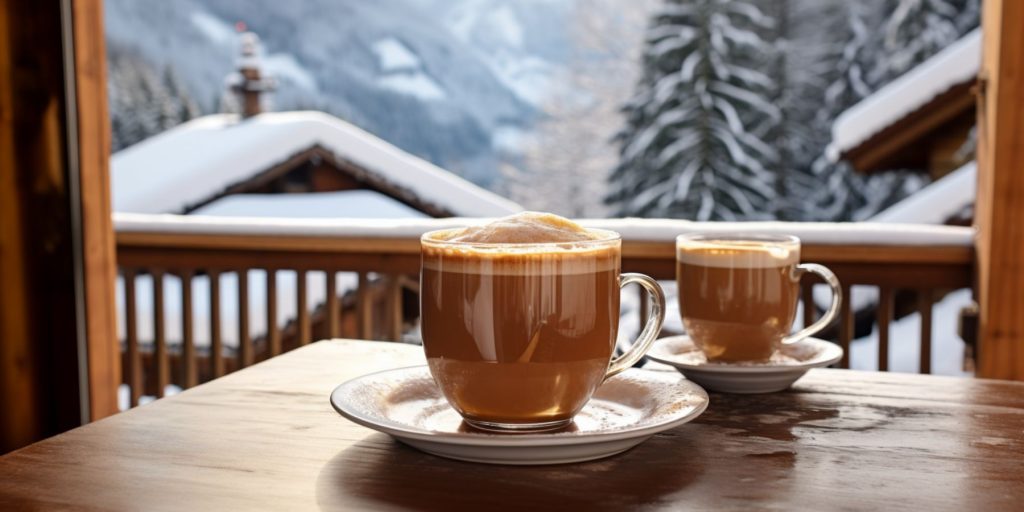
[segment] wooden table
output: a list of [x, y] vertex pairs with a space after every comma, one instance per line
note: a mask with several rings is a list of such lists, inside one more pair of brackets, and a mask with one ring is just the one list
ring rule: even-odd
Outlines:
[[0, 458], [0, 510], [70, 508], [130, 510], [205, 510], [428, 509], [476, 508], [584, 510], [675, 509], [802, 509], [1020, 510], [1024, 500], [1024, 383], [836, 370], [813, 370], [789, 392], [754, 396], [712, 394], [710, 409], [697, 421], [659, 435], [629, 452], [597, 462], [549, 467], [500, 467], [450, 461], [424, 454], [339, 417], [327, 402], [334, 385], [363, 373], [423, 362], [420, 348], [400, 344], [338, 340], [318, 342], [180, 394], [74, 430]]

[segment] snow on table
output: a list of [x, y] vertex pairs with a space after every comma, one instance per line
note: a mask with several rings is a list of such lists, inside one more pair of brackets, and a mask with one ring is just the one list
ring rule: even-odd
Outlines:
[[200, 117], [118, 152], [110, 159], [114, 211], [149, 213], [174, 213], [217, 195], [232, 185], [243, 182], [303, 151], [319, 145], [335, 155], [428, 202], [442, 206], [460, 216], [502, 216], [522, 210], [519, 205], [473, 184], [420, 158], [416, 157], [357, 127], [327, 114], [316, 112], [263, 113], [243, 121], [233, 114], [218, 114]]

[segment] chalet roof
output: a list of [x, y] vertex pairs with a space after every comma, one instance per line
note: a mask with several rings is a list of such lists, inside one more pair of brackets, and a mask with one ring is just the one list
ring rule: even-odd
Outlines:
[[143, 213], [176, 213], [215, 197], [233, 185], [244, 182], [301, 152], [317, 147], [396, 189], [454, 215], [470, 217], [501, 216], [523, 210], [519, 205], [475, 185], [418, 157], [414, 156], [351, 124], [324, 113], [304, 112], [265, 113], [242, 121], [234, 114], [219, 114], [200, 117], [116, 153], [110, 161], [114, 211]]
[[[970, 91], [980, 69], [981, 51], [981, 30], [975, 29], [927, 60], [853, 106], [838, 116], [832, 127], [832, 142], [827, 149], [828, 156], [834, 161], [841, 159], [853, 159], [868, 146], [890, 146], [893, 151], [897, 146], [912, 143], [915, 137], [925, 135], [928, 130], [960, 114], [963, 109], [972, 109], [974, 104]], [[906, 122], [915, 126], [899, 126]], [[862, 169], [855, 161], [855, 167]]]
[[974, 203], [976, 198], [977, 175], [975, 162], [971, 161], [953, 172], [930, 184], [901, 201], [878, 213], [868, 220], [874, 222], [914, 224], [943, 224]]
[[290, 218], [338, 218], [353, 219], [376, 218], [394, 219], [407, 218], [424, 218], [428, 216], [407, 205], [388, 196], [371, 190], [348, 190], [332, 192], [319, 192], [299, 194], [256, 194], [250, 193], [224, 196], [191, 212], [192, 215], [204, 215], [220, 217], [267, 217]]

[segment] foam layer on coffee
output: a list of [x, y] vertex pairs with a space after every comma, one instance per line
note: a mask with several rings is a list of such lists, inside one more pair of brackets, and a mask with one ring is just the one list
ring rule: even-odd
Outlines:
[[730, 268], [772, 268], [799, 264], [799, 245], [775, 244], [768, 242], [746, 241], [687, 241], [677, 244], [678, 259], [681, 263], [700, 266]]
[[499, 244], [546, 243], [562, 243], [595, 240], [603, 238], [600, 234], [589, 231], [573, 221], [553, 214], [534, 212], [523, 212], [499, 219], [482, 226], [468, 227], [446, 239], [451, 242]]
[[580, 274], [617, 269], [619, 265], [620, 243], [614, 233], [600, 230], [589, 230], [567, 219], [552, 214], [524, 212], [480, 226], [443, 231], [424, 239], [422, 264], [425, 269], [491, 275], [535, 275]]

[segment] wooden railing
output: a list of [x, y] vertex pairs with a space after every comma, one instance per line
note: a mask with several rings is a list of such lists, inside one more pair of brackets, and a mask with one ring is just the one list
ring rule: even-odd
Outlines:
[[[122, 315], [124, 380], [130, 389], [130, 402], [134, 407], [144, 395], [160, 397], [170, 383], [184, 389], [320, 338], [337, 337], [396, 340], [414, 328], [418, 313], [419, 234], [427, 230], [465, 224], [467, 220], [367, 221], [308, 221], [260, 219], [205, 219], [198, 217], [116, 215], [118, 261], [123, 289]], [[588, 223], [623, 232], [623, 271], [643, 272], [662, 280], [675, 279], [675, 235], [686, 231], [717, 231], [786, 232], [803, 238], [802, 259], [828, 265], [845, 285], [840, 326], [831, 334], [848, 352], [856, 321], [850, 299], [852, 285], [877, 286], [879, 301], [872, 317], [879, 327], [879, 369], [888, 369], [889, 326], [893, 319], [914, 309], [922, 315], [920, 372], [930, 372], [932, 303], [949, 291], [973, 286], [972, 232], [967, 228], [920, 226], [754, 223], [747, 224], [699, 223], [658, 220], [609, 220]], [[168, 305], [164, 288], [169, 282], [179, 283], [180, 339], [168, 340]], [[310, 274], [347, 275], [353, 286], [338, 288], [336, 279], [324, 279], [322, 299], [311, 304]], [[279, 308], [291, 300], [296, 314], [285, 323], [266, 320], [264, 331], [254, 336], [250, 328], [254, 311], [269, 319], [280, 318]], [[196, 313], [206, 315], [208, 343], [196, 344]], [[221, 312], [226, 292], [236, 297], [237, 314], [227, 319]], [[280, 303], [284, 271], [295, 277], [293, 295]], [[197, 310], [193, 288], [193, 283], [204, 283], [206, 310]], [[151, 279], [151, 301], [140, 301], [139, 281]], [[238, 328], [231, 347], [226, 344], [221, 331], [231, 322]], [[255, 273], [262, 273], [262, 293], [256, 298], [249, 290]], [[223, 276], [247, 275], [229, 291], [220, 283]], [[142, 340], [139, 324], [151, 314], [152, 334]], [[804, 322], [813, 322], [817, 308], [805, 308]], [[804, 283], [805, 304], [811, 303], [811, 283]], [[139, 311], [141, 302], [151, 303], [151, 311]], [[253, 298], [259, 301], [258, 309], [249, 307]], [[840, 366], [847, 367], [850, 361], [845, 357]]]

